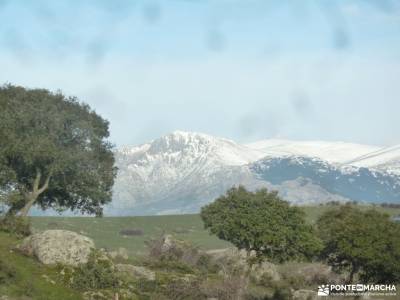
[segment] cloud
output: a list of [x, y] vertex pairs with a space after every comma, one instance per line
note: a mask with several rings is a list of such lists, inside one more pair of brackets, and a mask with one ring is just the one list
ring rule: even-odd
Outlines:
[[[6, 26], [0, 29], [0, 68], [8, 72], [0, 72], [0, 81], [55, 90], [62, 89], [65, 94], [77, 96], [89, 104], [110, 121], [112, 138], [118, 145], [140, 143], [177, 129], [199, 131], [246, 141], [277, 136], [295, 139], [319, 139], [342, 140], [378, 144], [399, 143], [397, 112], [400, 108], [398, 98], [400, 90], [397, 80], [400, 76], [399, 39], [390, 20], [376, 17], [369, 25], [371, 9], [362, 4], [345, 7], [334, 5], [334, 13], [321, 11], [318, 5], [309, 5], [295, 17], [288, 6], [279, 2], [265, 6], [262, 1], [253, 6], [238, 2], [226, 11], [226, 2], [172, 1], [170, 5], [161, 6], [159, 2], [108, 1], [92, 2], [72, 6], [60, 1], [46, 2], [33, 16], [30, 6], [22, 6], [16, 2], [7, 3], [0, 12]], [[372, 14], [396, 16], [397, 12], [376, 12]]]

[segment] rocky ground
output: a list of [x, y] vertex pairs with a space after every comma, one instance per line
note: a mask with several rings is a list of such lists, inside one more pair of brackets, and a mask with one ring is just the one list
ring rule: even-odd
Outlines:
[[[316, 299], [316, 289], [318, 284], [329, 282], [340, 282], [341, 278], [326, 266], [321, 264], [298, 264], [276, 265], [266, 262], [249, 266], [247, 253], [231, 248], [206, 251], [202, 251], [186, 242], [176, 239], [171, 235], [164, 235], [157, 239], [148, 242], [148, 255], [139, 261], [130, 258], [126, 249], [122, 248], [108, 252], [103, 249], [96, 249], [94, 241], [80, 234], [65, 230], [46, 230], [9, 244], [8, 249], [9, 253], [33, 264], [43, 272], [40, 276], [41, 283], [51, 290], [64, 290], [71, 293], [71, 297], [57, 295], [57, 298], [44, 298], [26, 290], [0, 289], [1, 299], [94, 299], [203, 299], [207, 300], [254, 299]], [[3, 269], [0, 274], [0, 283], [7, 285], [9, 280]], [[38, 272], [30, 270], [33, 274]]]

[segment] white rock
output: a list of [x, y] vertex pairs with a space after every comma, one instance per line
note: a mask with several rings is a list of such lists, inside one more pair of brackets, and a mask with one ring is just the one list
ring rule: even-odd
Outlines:
[[63, 230], [47, 230], [43, 232], [34, 234], [26, 238], [18, 248], [27, 255], [35, 256], [38, 260], [44, 264], [59, 264], [75, 266], [86, 263], [91, 252], [95, 247], [93, 240], [87, 237], [74, 232]]

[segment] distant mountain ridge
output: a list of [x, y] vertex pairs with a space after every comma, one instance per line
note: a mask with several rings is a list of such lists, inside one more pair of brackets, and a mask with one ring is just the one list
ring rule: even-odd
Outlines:
[[380, 150], [382, 147], [358, 144], [353, 143], [339, 142], [313, 141], [296, 141], [276, 139], [272, 139], [268, 140], [263, 140], [245, 145], [251, 148], [260, 150], [267, 156], [275, 157], [292, 156], [314, 157], [332, 163], [342, 163], [359, 158], [361, 156]]
[[335, 200], [342, 201], [353, 200], [375, 202], [400, 202], [400, 145], [386, 148], [374, 146], [337, 142], [268, 140], [247, 144], [239, 144], [228, 139], [214, 137], [206, 134], [180, 131], [176, 131], [172, 133], [139, 146], [121, 148], [116, 151], [116, 163], [119, 169], [115, 185], [113, 203], [106, 208], [106, 214], [122, 215], [137, 214], [156, 214], [198, 212], [201, 206], [211, 201], [232, 186], [242, 184], [252, 189], [263, 187], [278, 190], [285, 199], [300, 204], [322, 202]]
[[391, 173], [398, 174], [400, 175], [400, 145], [390, 147], [386, 147], [370, 153], [364, 155], [350, 161], [346, 162], [347, 164], [362, 167], [371, 168], [384, 171]]

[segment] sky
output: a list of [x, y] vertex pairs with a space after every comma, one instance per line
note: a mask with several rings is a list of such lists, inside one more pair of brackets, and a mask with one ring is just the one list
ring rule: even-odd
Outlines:
[[203, 132], [232, 139], [242, 143], [271, 138], [343, 141], [379, 145], [400, 145], [400, 1], [344, 1], [192, 0], [94, 1], [0, 0], [0, 84], [9, 83], [30, 88], [44, 88], [77, 97], [110, 121], [111, 140], [116, 146], [140, 144], [176, 130]]

